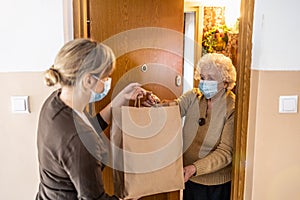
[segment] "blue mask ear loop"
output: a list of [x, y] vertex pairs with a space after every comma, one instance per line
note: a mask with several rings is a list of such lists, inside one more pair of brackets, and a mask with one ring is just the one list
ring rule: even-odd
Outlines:
[[92, 77], [96, 79], [98, 82], [100, 80], [99, 77], [95, 76], [97, 75], [92, 75]]
[[94, 78], [97, 80], [97, 81], [95, 85], [93, 87], [96, 85], [99, 80], [99, 78], [95, 75], [90, 76]]
[[[105, 82], [103, 80], [99, 79], [100, 78], [95, 75], [93, 75], [91, 76], [97, 80], [97, 81], [101, 81], [101, 84], [102, 82], [105, 88]], [[103, 88], [104, 90], [106, 89], [104, 88]]]

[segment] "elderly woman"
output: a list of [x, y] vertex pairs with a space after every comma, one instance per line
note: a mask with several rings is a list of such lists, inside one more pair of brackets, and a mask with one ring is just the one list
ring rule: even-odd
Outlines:
[[231, 90], [234, 87], [236, 79], [236, 70], [229, 58], [221, 54], [212, 53], [204, 55], [198, 63], [197, 67], [198, 77], [194, 77], [200, 80], [199, 87], [187, 92], [176, 100], [180, 108], [181, 116], [185, 116], [185, 120], [183, 129], [184, 145], [184, 153], [183, 157], [184, 163], [184, 178], [186, 182], [183, 195], [186, 200], [230, 200], [232, 161], [232, 153], [234, 129], [235, 95]]
[[[106, 128], [111, 119], [111, 105], [117, 106], [121, 106], [125, 104], [130, 100], [147, 94], [137, 83], [132, 83], [127, 86], [102, 110], [97, 114], [95, 118], [89, 117], [85, 112], [85, 108], [88, 103], [100, 101], [106, 96], [110, 89], [111, 84], [111, 80], [110, 76], [114, 69], [115, 63], [115, 57], [112, 51], [109, 47], [97, 42], [87, 39], [75, 39], [65, 44], [58, 53], [54, 64], [45, 74], [45, 83], [49, 86], [59, 85], [59, 88], [50, 95], [44, 103], [40, 112], [37, 140], [40, 178], [40, 182], [36, 200], [57, 200], [61, 199], [68, 200], [79, 199], [110, 200], [114, 199], [118, 200], [117, 196], [109, 196], [104, 189], [102, 177], [102, 170], [107, 163], [109, 146], [103, 141], [101, 131]], [[100, 125], [99, 130], [95, 130], [95, 123]]]

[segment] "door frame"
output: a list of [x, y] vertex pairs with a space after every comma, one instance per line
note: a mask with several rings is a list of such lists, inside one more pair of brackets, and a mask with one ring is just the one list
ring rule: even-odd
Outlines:
[[74, 34], [74, 38], [87, 38], [88, 36], [89, 13], [88, 8], [88, 1], [90, 0], [73, 0], [73, 20]]
[[[249, 101], [250, 93], [250, 78], [251, 72], [252, 50], [253, 17], [255, 0], [241, 0], [241, 9], [240, 7], [241, 14], [239, 26], [238, 54], [237, 75], [236, 94], [237, 92], [236, 105], [235, 132], [233, 160], [233, 174], [231, 196], [231, 200], [240, 200], [244, 198], [245, 172], [246, 154], [247, 144], [248, 122]], [[74, 34], [74, 38], [86, 38], [89, 34], [88, 30], [89, 22], [89, 14], [87, 10], [88, 0], [73, 0], [73, 12]]]
[[241, 14], [239, 28], [238, 52], [237, 77], [236, 91], [237, 95], [236, 102], [235, 134], [234, 148], [233, 159], [233, 176], [232, 183], [231, 200], [239, 200], [244, 198], [245, 175], [246, 159], [247, 142], [248, 126], [248, 114], [249, 108], [250, 86], [251, 66], [252, 58], [252, 45], [253, 23], [254, 8], [255, 0], [241, 0]]

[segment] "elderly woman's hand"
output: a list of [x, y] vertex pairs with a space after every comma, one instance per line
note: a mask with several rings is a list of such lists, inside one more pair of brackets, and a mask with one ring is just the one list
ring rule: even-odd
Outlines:
[[142, 102], [141, 102], [143, 106], [150, 107], [159, 103], [160, 103], [160, 99], [154, 94], [153, 95], [152, 91], [146, 91], [146, 95], [145, 96], [142, 100]]
[[191, 176], [192, 177], [196, 172], [196, 167], [193, 165], [187, 165], [189, 166], [185, 166], [184, 169], [184, 182], [187, 182]]

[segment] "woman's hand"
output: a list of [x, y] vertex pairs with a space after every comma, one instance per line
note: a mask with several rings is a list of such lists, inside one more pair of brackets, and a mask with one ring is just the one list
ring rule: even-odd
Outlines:
[[106, 122], [106, 123], [110, 123], [111, 121], [111, 108], [114, 107], [120, 107], [127, 104], [128, 106], [129, 104], [129, 100], [135, 100], [138, 98], [142, 98], [145, 96], [147, 96], [147, 92], [145, 89], [141, 88], [141, 84], [137, 83], [130, 83], [124, 88], [120, 91], [118, 95], [117, 94], [113, 100], [112, 100], [110, 104], [108, 104], [105, 108], [100, 111], [100, 114], [102, 117]]
[[141, 98], [146, 95], [147, 91], [145, 89], [141, 88], [141, 84], [137, 83], [130, 83], [122, 90], [120, 92], [112, 101], [112, 106], [114, 107], [118, 107], [124, 105], [130, 100], [136, 100], [137, 98]]
[[142, 105], [148, 107], [152, 106], [160, 102], [160, 99], [150, 91], [143, 89], [139, 83], [130, 83], [114, 98], [112, 102], [112, 106], [115, 107], [121, 106], [123, 105], [130, 100], [133, 100], [140, 99]]
[[189, 165], [185, 167], [184, 166], [183, 172], [184, 170], [184, 182], [187, 182], [191, 176], [192, 177], [196, 172], [196, 167], [193, 165]]
[[138, 98], [142, 98], [145, 94], [146, 96], [147, 91], [145, 89], [141, 88], [141, 84], [137, 83], [131, 83], [128, 85], [120, 92], [126, 100], [136, 100]]

